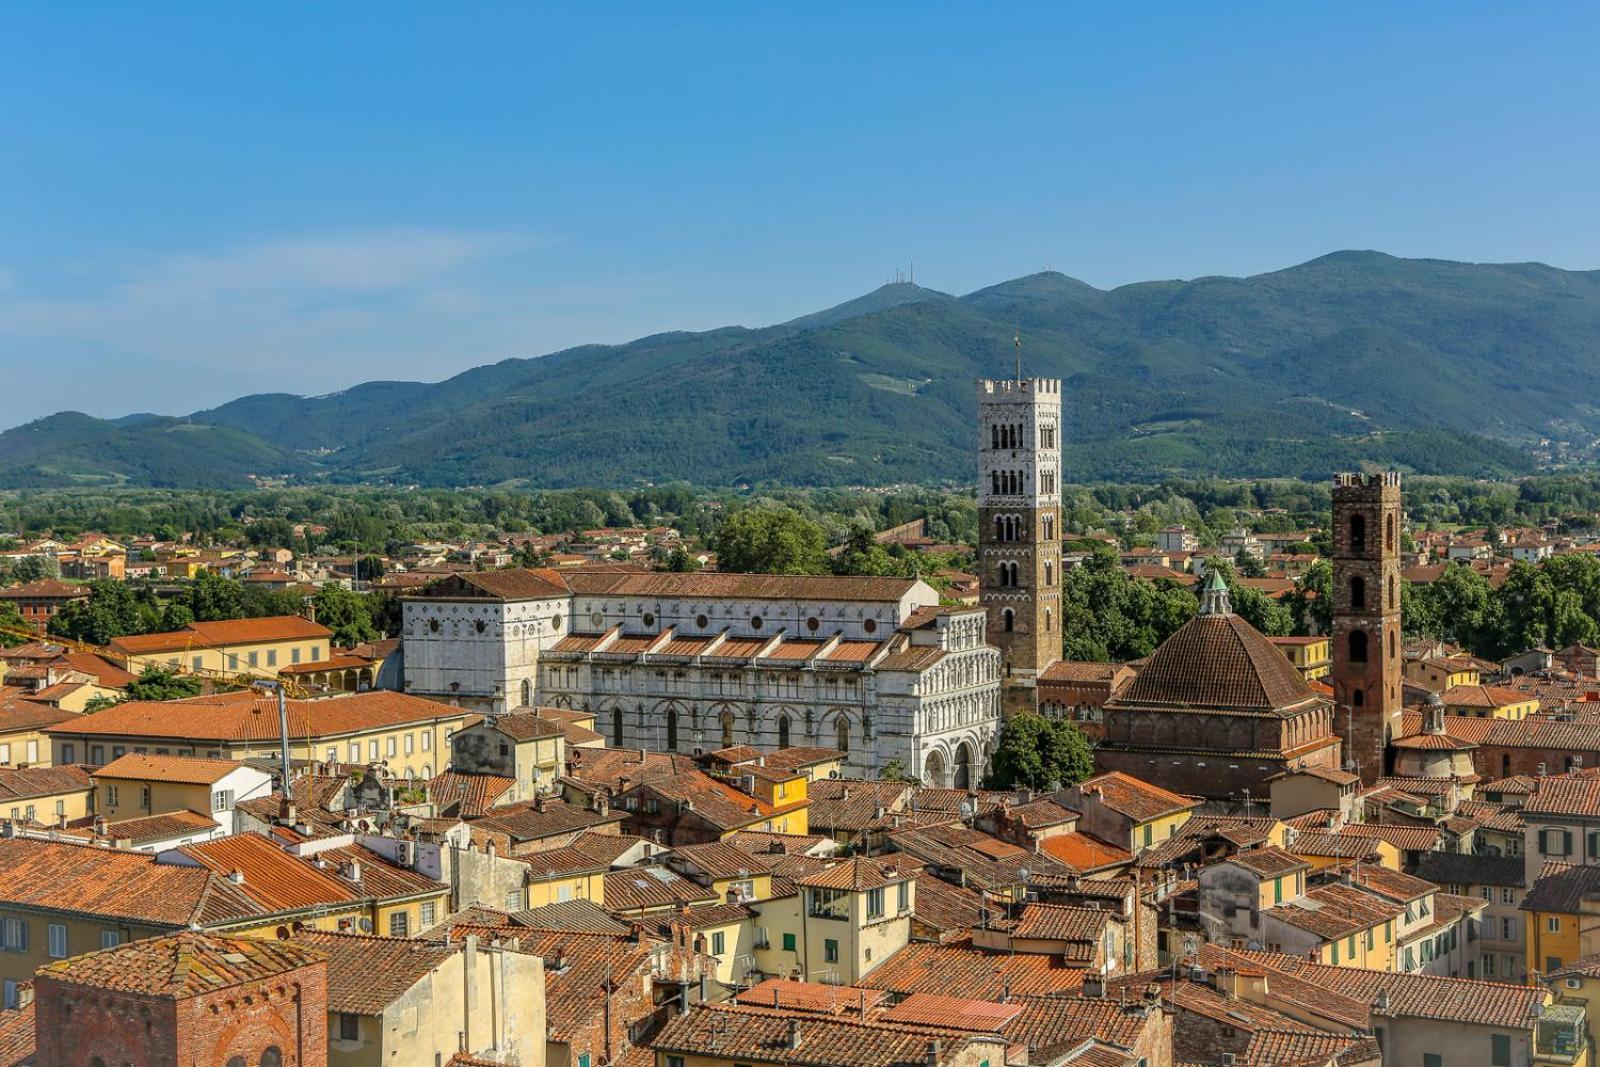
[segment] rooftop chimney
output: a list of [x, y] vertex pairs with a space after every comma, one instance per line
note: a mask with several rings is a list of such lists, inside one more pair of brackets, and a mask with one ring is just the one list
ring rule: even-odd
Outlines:
[[240, 869], [235, 868], [227, 875], [228, 879], [232, 884], [239, 885], [243, 885], [245, 881], [244, 873]]
[[787, 1043], [787, 1047], [791, 1050], [798, 1050], [801, 1046], [801, 1034], [799, 1021], [790, 1019], [789, 1023]]

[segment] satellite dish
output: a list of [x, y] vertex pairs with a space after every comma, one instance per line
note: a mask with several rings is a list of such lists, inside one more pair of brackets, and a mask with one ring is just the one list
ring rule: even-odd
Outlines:
[[364, 933], [371, 933], [373, 929], [373, 924], [371, 919], [367, 917], [362, 917], [359, 921], [359, 928]]

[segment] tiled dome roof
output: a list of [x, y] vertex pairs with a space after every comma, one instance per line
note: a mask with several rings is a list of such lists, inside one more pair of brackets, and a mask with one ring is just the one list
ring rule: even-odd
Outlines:
[[1156, 649], [1136, 678], [1112, 703], [1122, 706], [1155, 706], [1234, 710], [1262, 713], [1298, 711], [1309, 701], [1322, 700], [1285, 656], [1245, 620], [1230, 613], [1202, 614], [1180, 628]]

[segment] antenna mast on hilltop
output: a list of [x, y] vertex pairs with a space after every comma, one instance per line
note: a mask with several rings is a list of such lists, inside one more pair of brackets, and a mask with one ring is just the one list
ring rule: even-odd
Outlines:
[[1022, 344], [1020, 336], [1020, 328], [1018, 328], [1015, 334], [1014, 340], [1016, 352], [1016, 381], [1020, 384], [1022, 380]]

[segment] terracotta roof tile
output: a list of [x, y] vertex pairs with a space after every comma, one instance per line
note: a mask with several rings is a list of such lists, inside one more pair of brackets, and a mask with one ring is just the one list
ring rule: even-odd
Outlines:
[[[162, 702], [131, 701], [97, 712], [70, 717], [49, 730], [52, 734], [66, 736], [118, 736], [159, 738], [184, 742], [233, 741], [276, 741], [280, 735], [276, 700], [250, 690]], [[400, 725], [466, 717], [475, 721], [477, 717], [459, 708], [392, 691], [376, 690], [315, 700], [288, 700], [290, 735], [296, 739], [330, 737]]]
[[463, 950], [462, 945], [328, 932], [300, 931], [290, 944], [308, 948], [328, 960], [327, 1005], [329, 1011], [371, 1016], [378, 1015], [425, 978]]
[[318, 963], [324, 958], [316, 950], [296, 944], [262, 939], [231, 938], [185, 930], [165, 937], [140, 940], [41, 967], [40, 977], [66, 983], [163, 998], [187, 998], [250, 983], [260, 982], [285, 972]]
[[1269, 714], [1301, 709], [1321, 699], [1310, 690], [1299, 671], [1267, 639], [1236, 614], [1199, 616], [1182, 626], [1157, 648], [1142, 671], [1107, 705], [1121, 707], [1156, 706], [1171, 708], [1221, 708]]
[[105, 778], [202, 785], [209, 785], [245, 766], [242, 762], [226, 760], [178, 756], [130, 753], [116, 759], [93, 772], [96, 779]]
[[1042, 851], [1079, 871], [1087, 873], [1122, 865], [1132, 861], [1133, 857], [1127, 850], [1107, 843], [1086, 833], [1072, 831], [1065, 833], [1049, 835], [1040, 840], [1039, 846]]
[[1020, 938], [1032, 939], [1098, 942], [1103, 935], [1110, 916], [1108, 912], [1102, 909], [1053, 904], [1028, 904], [1023, 908], [1012, 929], [1013, 935]]
[[1120, 772], [1114, 771], [1083, 781], [1073, 788], [1077, 796], [1095, 798], [1106, 808], [1140, 822], [1198, 807], [1200, 802]]
[[112, 640], [111, 647], [131, 654], [150, 654], [242, 644], [315, 639], [331, 639], [333, 633], [328, 628], [297, 615], [265, 617], [194, 623], [181, 631], [125, 636]]
[[1014, 996], [1030, 994], [1047, 996], [1070, 993], [1081, 988], [1084, 970], [1064, 965], [1058, 955], [1002, 954], [985, 952], [966, 945], [940, 945], [912, 941], [862, 978], [858, 985], [902, 995], [920, 992], [945, 993], [955, 988], [977, 999], [996, 1000], [1009, 993]]
[[153, 855], [108, 849], [94, 845], [23, 838], [0, 839], [0, 904], [25, 909], [46, 909], [83, 914], [104, 920], [179, 928], [198, 923], [246, 918], [262, 914], [263, 908], [225, 880], [204, 869], [158, 863]]

